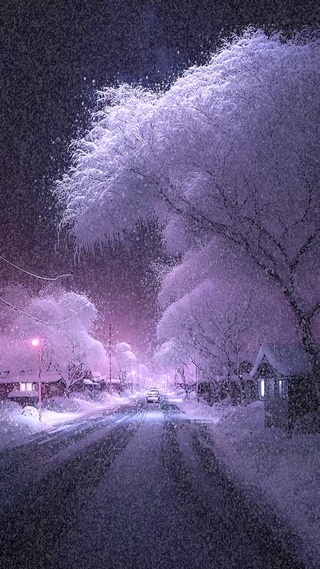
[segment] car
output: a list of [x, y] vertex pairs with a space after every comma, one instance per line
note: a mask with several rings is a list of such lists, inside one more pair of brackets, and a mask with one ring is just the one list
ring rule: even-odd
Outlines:
[[160, 396], [159, 391], [155, 388], [153, 388], [148, 391], [146, 395], [146, 402], [159, 403], [160, 401]]

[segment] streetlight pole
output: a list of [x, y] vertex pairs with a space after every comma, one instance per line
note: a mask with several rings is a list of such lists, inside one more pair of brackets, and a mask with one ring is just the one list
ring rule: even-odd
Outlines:
[[38, 405], [39, 421], [42, 422], [42, 392], [41, 375], [42, 371], [41, 350], [41, 344], [39, 339], [38, 338], [34, 338], [31, 342], [33, 346], [38, 348], [38, 362], [39, 366], [38, 375]]
[[109, 329], [109, 390], [111, 394], [112, 386], [112, 326], [110, 322]]
[[133, 393], [134, 387], [134, 379], [136, 374], [135, 370], [131, 370], [131, 393]]

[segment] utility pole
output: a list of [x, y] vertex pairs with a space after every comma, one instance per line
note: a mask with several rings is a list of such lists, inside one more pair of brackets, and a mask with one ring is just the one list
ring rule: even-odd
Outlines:
[[42, 364], [41, 349], [41, 345], [39, 341], [38, 350], [39, 369], [38, 380], [38, 403], [39, 421], [42, 422], [42, 387], [41, 382]]
[[41, 382], [42, 366], [41, 342], [39, 338], [33, 338], [31, 342], [32, 346], [37, 347], [38, 355], [38, 405], [39, 421], [42, 422], [42, 386]]
[[111, 361], [112, 353], [112, 326], [110, 322], [109, 327], [109, 389], [111, 394], [112, 386], [112, 364], [111, 366], [112, 360]]
[[199, 369], [195, 362], [194, 364], [195, 365], [196, 383], [196, 394], [197, 400], [199, 403], [200, 398], [199, 397]]

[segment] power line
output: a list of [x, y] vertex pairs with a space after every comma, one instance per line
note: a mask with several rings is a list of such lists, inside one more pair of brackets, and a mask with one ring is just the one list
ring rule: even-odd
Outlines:
[[2, 302], [14, 310], [27, 317], [28, 317], [45, 326], [51, 326], [63, 324], [71, 320], [77, 316], [80, 313], [89, 306], [89, 303], [88, 303], [78, 311], [68, 318], [60, 321], [54, 322], [47, 322], [40, 319], [36, 317], [13, 305], [1, 297], [0, 296], [0, 301]]
[[57, 281], [57, 280], [65, 277], [69, 277], [73, 276], [73, 273], [59, 275], [55, 277], [46, 277], [35, 274], [20, 267], [11, 262], [4, 257], [0, 255], [0, 259], [4, 261], [9, 265], [24, 273], [29, 275], [30, 276], [37, 278], [41, 280], [52, 281]]

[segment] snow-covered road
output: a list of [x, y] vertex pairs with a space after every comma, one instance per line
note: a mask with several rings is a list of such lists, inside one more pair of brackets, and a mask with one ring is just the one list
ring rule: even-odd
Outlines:
[[32, 442], [0, 455], [0, 474], [2, 497], [2, 514], [0, 522], [0, 567], [38, 569], [45, 568], [68, 569], [72, 568], [181, 569], [189, 568], [296, 569], [303, 567], [285, 549], [294, 547], [294, 540], [276, 518], [268, 515], [268, 526], [262, 515], [232, 484], [214, 456], [209, 430], [205, 424], [188, 419], [171, 403], [146, 407], [144, 401], [136, 401], [115, 412], [105, 414], [76, 423], [54, 433], [40, 435]]

